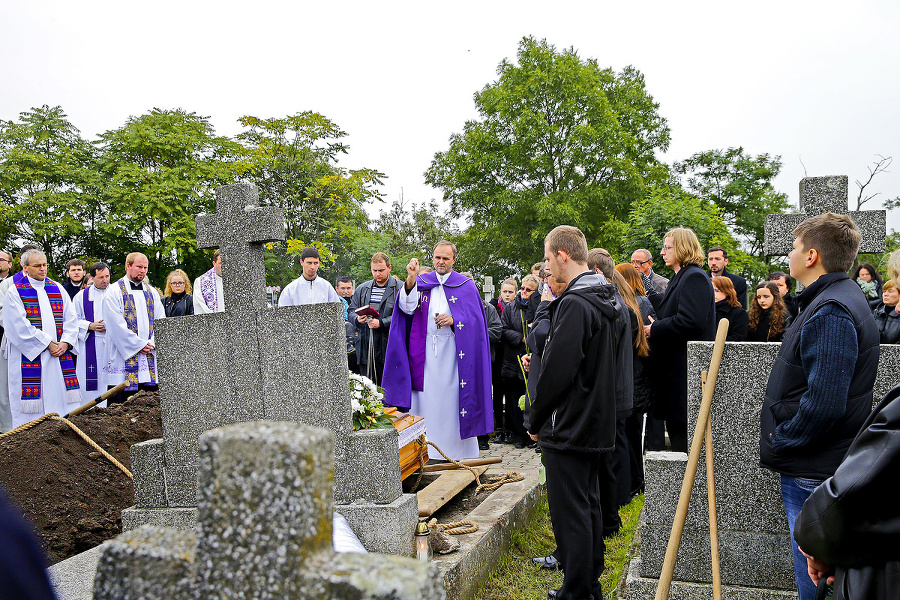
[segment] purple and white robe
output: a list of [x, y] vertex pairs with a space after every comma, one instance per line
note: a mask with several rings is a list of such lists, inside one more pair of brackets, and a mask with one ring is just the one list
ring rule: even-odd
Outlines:
[[[92, 285], [78, 292], [73, 300], [73, 305], [78, 321], [78, 360], [76, 366], [76, 371], [85, 403], [97, 397], [107, 390], [107, 380], [108, 348], [106, 332], [89, 330], [89, 325], [93, 322], [104, 320], [103, 313], [105, 295], [110, 292], [111, 287], [101, 290]], [[105, 401], [97, 406], [106, 407]]]

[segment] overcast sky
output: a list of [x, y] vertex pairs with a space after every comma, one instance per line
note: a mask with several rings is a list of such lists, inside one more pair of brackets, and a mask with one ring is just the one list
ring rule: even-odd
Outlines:
[[[797, 1], [567, 2], [496, 1], [416, 2], [256, 2], [163, 0], [152, 3], [92, 0], [7, 0], [0, 5], [0, 119], [13, 120], [33, 106], [60, 104], [88, 140], [154, 108], [181, 108], [209, 117], [219, 134], [237, 134], [239, 116], [279, 117], [306, 110], [319, 111], [349, 133], [350, 152], [341, 166], [375, 168], [389, 175], [383, 190], [389, 203], [403, 195], [412, 203], [442, 196], [423, 183], [423, 175], [436, 151], [446, 150], [450, 133], [461, 131], [465, 120], [476, 117], [472, 94], [496, 79], [496, 67], [503, 58], [515, 59], [519, 39], [529, 34], [618, 70], [629, 64], [644, 72], [647, 87], [671, 127], [672, 143], [663, 159], [670, 163], [704, 150], [742, 145], [748, 152], [781, 155], [784, 166], [775, 186], [797, 204], [799, 179], [805, 175], [848, 174], [852, 198], [878, 154], [897, 158], [894, 169], [875, 178], [870, 191], [882, 193], [874, 202], [900, 195], [900, 126], [896, 115], [900, 91], [897, 64], [900, 54], [900, 3], [893, 1]], [[888, 226], [900, 229], [900, 215], [891, 214]]]

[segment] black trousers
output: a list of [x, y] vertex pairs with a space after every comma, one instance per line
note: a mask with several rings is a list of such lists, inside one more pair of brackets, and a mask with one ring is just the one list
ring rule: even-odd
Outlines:
[[505, 428], [512, 434], [514, 441], [528, 443], [531, 441], [527, 434], [524, 425], [524, 413], [519, 407], [519, 399], [525, 392], [525, 382], [517, 378], [504, 377], [503, 382], [505, 397]]
[[[154, 385], [145, 383], [140, 383], [138, 386], [138, 390], [122, 390], [107, 400], [107, 406], [124, 402], [128, 398], [140, 391], [154, 391], [158, 390], [158, 385]], [[109, 390], [116, 386], [108, 386]]]
[[626, 420], [626, 433], [631, 474], [629, 498], [644, 491], [643, 443], [643, 433], [644, 413], [634, 412]]
[[604, 569], [604, 549], [599, 478], [601, 455], [584, 453], [559, 452], [544, 447], [543, 454], [546, 470], [546, 483], [551, 521], [557, 545], [556, 555], [565, 568], [563, 586], [558, 590], [557, 598], [571, 600], [600, 600], [602, 596], [599, 578]]
[[[612, 469], [615, 479], [616, 524], [621, 524], [618, 514], [618, 508], [627, 504], [630, 499], [633, 486], [631, 477], [632, 471], [630, 457], [630, 448], [627, 433], [627, 422], [629, 417], [621, 417], [616, 420], [616, 436], [615, 449], [612, 455]], [[604, 523], [610, 523], [609, 519], [604, 514]]]
[[646, 447], [648, 451], [665, 451], [665, 431], [668, 431], [671, 451], [676, 452], [687, 452], [687, 423], [653, 418], [648, 416]]

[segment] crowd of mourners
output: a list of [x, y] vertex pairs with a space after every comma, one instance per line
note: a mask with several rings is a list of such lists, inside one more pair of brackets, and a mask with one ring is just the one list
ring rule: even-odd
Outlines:
[[[900, 251], [890, 256], [886, 280], [871, 263], [858, 264], [847, 277], [860, 237], [850, 219], [828, 213], [799, 225], [789, 268], [804, 289], [794, 296], [795, 277], [777, 270], [749, 291], [746, 279], [728, 271], [728, 251], [717, 245], [704, 251], [692, 229], [676, 227], [665, 234], [659, 257], [674, 275], [670, 280], [654, 271], [654, 253], [641, 247], [620, 265], [602, 248], [589, 249], [578, 228], [558, 226], [545, 239], [544, 259], [518, 280], [513, 276], [501, 282], [496, 297], [483, 299], [470, 273], [454, 271], [457, 247], [447, 240], [435, 244], [431, 268], [411, 259], [402, 278], [385, 252], [374, 253], [370, 262], [372, 278], [357, 285], [349, 276], [338, 276], [333, 285], [318, 275], [320, 255], [312, 246], [301, 253], [302, 275], [286, 286], [275, 301], [280, 306], [330, 302], [343, 304], [348, 367], [384, 387], [388, 403], [425, 416], [429, 435], [452, 459], [472, 458], [495, 443], [543, 452], [548, 472], [548, 494], [559, 551], [533, 560], [542, 567], [566, 569], [564, 588], [550, 591], [550, 597], [597, 598], [604, 537], [619, 530], [618, 509], [644, 490], [643, 455], [646, 450], [688, 451], [687, 341], [713, 341], [719, 319], [729, 319], [728, 342], [784, 342], [766, 395], [790, 397], [801, 406], [796, 413], [762, 419], [761, 463], [781, 474], [783, 497], [791, 531], [805, 501], [839, 466], [871, 404], [872, 390], [866, 377], [874, 378], [878, 344], [900, 343]], [[69, 260], [61, 282], [47, 276], [47, 257], [38, 247], [23, 247], [16, 274], [11, 253], [0, 252], [0, 408], [3, 432], [51, 411], [63, 414], [122, 382], [128, 387], [108, 401], [119, 402], [138, 389], [157, 389], [153, 321], [163, 318], [225, 311], [221, 254], [216, 250], [209, 270], [192, 280], [181, 268], [168, 272], [162, 291], [147, 281], [148, 257], [136, 252], [126, 256], [124, 277], [111, 283], [109, 264]], [[834, 582], [830, 565], [793, 547], [800, 598], [811, 598], [802, 580]], [[813, 392], [835, 386], [850, 392], [839, 411]], [[844, 435], [837, 450], [822, 450], [816, 437], [828, 429]], [[827, 358], [848, 376], [821, 373], [809, 366]], [[803, 453], [807, 447], [830, 458], [813, 460]], [[825, 413], [807, 410], [812, 405], [829, 408]], [[840, 433], [829, 420], [841, 420]]]

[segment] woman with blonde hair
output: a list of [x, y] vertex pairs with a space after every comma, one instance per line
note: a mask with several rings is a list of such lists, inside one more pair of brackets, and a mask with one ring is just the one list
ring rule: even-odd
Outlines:
[[175, 269], [167, 275], [164, 296], [161, 300], [167, 317], [189, 315], [193, 315], [194, 311], [192, 293], [192, 286], [186, 273], [180, 269]]
[[656, 311], [659, 318], [644, 328], [650, 341], [652, 379], [654, 386], [654, 417], [665, 420], [673, 451], [687, 452], [687, 341], [711, 341], [715, 338], [716, 320], [714, 293], [710, 279], [701, 267], [705, 257], [696, 234], [690, 228], [678, 227], [670, 230], [665, 234], [661, 253], [665, 264], [675, 272]]
[[726, 341], [733, 342], [742, 342], [747, 339], [748, 331], [748, 312], [742, 307], [733, 284], [730, 278], [723, 276], [712, 277], [716, 310], [716, 324], [723, 318], [727, 318], [729, 322], [729, 328]]

